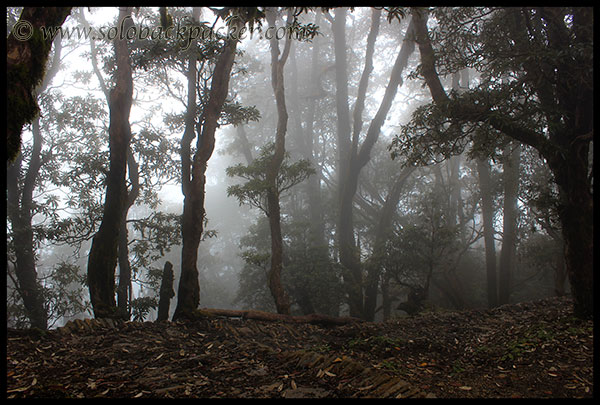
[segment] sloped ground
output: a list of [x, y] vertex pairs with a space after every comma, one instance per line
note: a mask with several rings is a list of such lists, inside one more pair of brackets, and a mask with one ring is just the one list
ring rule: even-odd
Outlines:
[[436, 312], [383, 323], [356, 323], [333, 327], [217, 317], [186, 323], [143, 323], [129, 322], [118, 324], [95, 320], [79, 321], [61, 329], [45, 332], [7, 330], [7, 394], [8, 398], [37, 397], [55, 398], [72, 397], [178, 398], [191, 397], [288, 397], [292, 398], [351, 397], [593, 397], [593, 321], [580, 321], [571, 315], [572, 302], [566, 298], [552, 298], [535, 302], [504, 306], [488, 311]]

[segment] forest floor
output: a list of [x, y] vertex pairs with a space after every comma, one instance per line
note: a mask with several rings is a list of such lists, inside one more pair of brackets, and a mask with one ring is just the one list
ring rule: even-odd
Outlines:
[[115, 325], [89, 320], [47, 332], [9, 329], [7, 333], [7, 397], [83, 398], [96, 397], [120, 398], [263, 397], [315, 398], [328, 397], [381, 397], [494, 398], [547, 397], [572, 398], [593, 396], [593, 321], [582, 321], [571, 316], [572, 302], [567, 298], [551, 298], [543, 300], [499, 307], [493, 310], [480, 310], [432, 312], [382, 323], [357, 322], [339, 326], [329, 326], [215, 317], [193, 322], [127, 322]]

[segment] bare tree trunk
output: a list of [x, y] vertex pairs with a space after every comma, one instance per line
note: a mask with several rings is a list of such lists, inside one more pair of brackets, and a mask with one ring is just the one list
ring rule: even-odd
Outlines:
[[[284, 158], [285, 150], [285, 137], [287, 128], [288, 116], [285, 101], [283, 74], [283, 69], [290, 51], [291, 41], [287, 38], [281, 57], [279, 57], [279, 51], [278, 40], [274, 37], [270, 39], [271, 59], [271, 81], [275, 96], [278, 117], [276, 133], [274, 154], [267, 170], [266, 179], [269, 185], [267, 196], [268, 213], [271, 235], [271, 265], [268, 276], [269, 287], [276, 304], [277, 312], [281, 314], [290, 314], [289, 298], [281, 282], [281, 272], [283, 268], [283, 239], [281, 233], [279, 191], [277, 185], [277, 178], [281, 164]], [[275, 11], [269, 7], [266, 11], [266, 19], [270, 26], [275, 26]], [[287, 22], [290, 23], [292, 18], [292, 10], [290, 9]]]
[[[320, 183], [322, 174], [318, 169], [316, 174], [309, 177], [306, 182], [311, 227], [312, 241], [315, 246], [319, 247], [327, 253], [327, 243], [325, 239], [325, 233]], [[310, 98], [306, 121], [304, 158], [310, 161], [313, 168], [317, 169], [316, 158], [314, 129], [315, 119], [315, 113], [319, 102], [317, 98]], [[313, 40], [313, 51], [311, 63], [311, 73], [310, 80], [313, 87], [312, 91], [316, 94], [320, 88], [318, 70], [320, 59], [320, 47], [321, 39], [317, 35]], [[321, 24], [321, 10], [318, 8], [315, 23], [317, 25]]]
[[381, 272], [386, 240], [389, 238], [395, 212], [401, 195], [401, 191], [407, 180], [414, 170], [414, 167], [405, 167], [401, 172], [389, 191], [384, 204], [380, 211], [379, 219], [375, 233], [375, 240], [372, 254], [367, 264], [367, 271], [365, 292], [364, 319], [370, 321], [374, 321], [377, 300], [379, 280]]
[[[209, 99], [203, 114], [203, 123], [198, 131], [197, 148], [193, 161], [189, 161], [189, 147], [190, 137], [189, 126], [187, 122], [181, 149], [188, 143], [188, 158], [186, 162], [182, 153], [182, 188], [185, 196], [182, 223], [182, 240], [183, 238], [181, 273], [178, 290], [178, 303], [172, 319], [194, 318], [194, 312], [198, 306], [200, 298], [197, 263], [198, 253], [198, 247], [202, 236], [205, 212], [204, 204], [207, 163], [213, 152], [215, 144], [215, 133], [222, 108], [228, 93], [228, 87], [238, 41], [231, 38], [226, 44], [218, 57], [212, 78]], [[188, 114], [190, 114], [190, 105], [188, 105]], [[197, 91], [194, 84], [193, 92]], [[190, 87], [188, 85], [188, 97]]]
[[[129, 121], [133, 90], [132, 70], [130, 65], [129, 52], [126, 41], [117, 36], [114, 43], [117, 63], [115, 85], [110, 94], [110, 122], [109, 129], [110, 167], [107, 179], [107, 185], [103, 218], [98, 231], [92, 241], [88, 261], [88, 282], [91, 302], [96, 318], [115, 318], [119, 316], [115, 302], [115, 269], [117, 262], [119, 235], [127, 201], [127, 190], [125, 181], [128, 149], [131, 136]], [[131, 8], [120, 8], [119, 17], [120, 25], [126, 30], [132, 25], [131, 16]]]
[[118, 257], [119, 271], [119, 283], [117, 289], [117, 306], [120, 312], [120, 316], [125, 319], [129, 319], [131, 314], [132, 287], [131, 268], [129, 258], [128, 244], [127, 215], [129, 210], [133, 205], [139, 194], [139, 177], [138, 166], [130, 147], [127, 160], [129, 177], [131, 184], [131, 189], [128, 194], [124, 213], [123, 215], [119, 237]]
[[495, 242], [494, 234], [495, 232], [493, 224], [494, 213], [492, 187], [490, 172], [489, 162], [481, 158], [476, 160], [479, 177], [479, 181], [481, 197], [481, 206], [483, 222], [483, 227], [485, 250], [486, 265], [487, 285], [488, 307], [493, 308], [498, 305], [497, 286], [496, 261]]
[[518, 197], [520, 154], [521, 149], [520, 144], [514, 142], [509, 144], [505, 153], [504, 172], [503, 176], [504, 182], [504, 224], [502, 244], [502, 249], [500, 254], [498, 288], [498, 302], [500, 305], [509, 303], [510, 293], [510, 284], [515, 263], [516, 253], [517, 233], [518, 217], [519, 211], [517, 203]]
[[[21, 195], [18, 188], [22, 159], [20, 155], [7, 170], [7, 211], [12, 229], [12, 240], [16, 257], [15, 272], [18, 281], [17, 290], [23, 301], [26, 313], [32, 327], [36, 327], [40, 329], [47, 329], [48, 317], [42, 294], [42, 289], [37, 280], [33, 234], [31, 223], [31, 195], [34, 186], [26, 181]], [[34, 147], [27, 177], [35, 171], [37, 172], [35, 161], [39, 159], [39, 153], [38, 146], [41, 142], [35, 134], [39, 132], [39, 125], [34, 125]], [[35, 123], [39, 122], [36, 118]]]

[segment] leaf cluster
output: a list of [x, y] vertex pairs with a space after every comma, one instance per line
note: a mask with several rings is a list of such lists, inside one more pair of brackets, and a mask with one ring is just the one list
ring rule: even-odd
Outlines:
[[[227, 192], [228, 196], [233, 196], [237, 198], [240, 204], [247, 204], [260, 209], [269, 216], [266, 199], [267, 193], [271, 187], [267, 179], [267, 173], [273, 157], [274, 151], [274, 143], [271, 142], [262, 148], [258, 157], [249, 165], [238, 164], [227, 168], [225, 173], [230, 177], [240, 177], [246, 180], [246, 183], [230, 186], [228, 187]], [[302, 159], [294, 163], [289, 164], [289, 154], [286, 154], [280, 168], [276, 180], [276, 188], [275, 192], [280, 195], [287, 190], [303, 181], [315, 172], [308, 160]]]

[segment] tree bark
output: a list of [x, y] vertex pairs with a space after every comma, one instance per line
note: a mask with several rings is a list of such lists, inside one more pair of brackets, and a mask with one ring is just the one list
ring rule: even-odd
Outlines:
[[[198, 127], [197, 149], [192, 162], [185, 162], [182, 154], [182, 186], [185, 198], [182, 222], [182, 267], [178, 290], [178, 303], [172, 319], [194, 318], [194, 312], [198, 307], [200, 296], [197, 265], [198, 247], [202, 236], [205, 212], [204, 204], [207, 163], [213, 152], [215, 144], [215, 133], [222, 108], [228, 93], [229, 81], [237, 47], [237, 40], [230, 38], [218, 57], [212, 78], [209, 98], [203, 114], [203, 120], [200, 131]], [[188, 113], [191, 108], [188, 104]], [[185, 138], [188, 130], [187, 124]], [[197, 91], [194, 86], [193, 92]], [[191, 172], [189, 168], [191, 163]]]
[[54, 38], [48, 37], [44, 38], [40, 27], [60, 27], [71, 11], [72, 7], [23, 7], [19, 22], [28, 22], [32, 28], [31, 37], [26, 40], [17, 39], [13, 31], [7, 36], [7, 81], [9, 85], [7, 89], [7, 117], [11, 118], [7, 120], [7, 159], [9, 163], [14, 161], [20, 149], [22, 126], [31, 121], [38, 113], [38, 108], [34, 90], [42, 81], [45, 73], [46, 63], [51, 47]]
[[[42, 289], [37, 279], [33, 233], [31, 222], [32, 215], [31, 208], [31, 193], [33, 189], [33, 184], [29, 185], [26, 180], [20, 199], [18, 186], [22, 159], [20, 155], [7, 170], [7, 211], [12, 229], [12, 236], [16, 257], [15, 272], [18, 283], [16, 287], [23, 301], [26, 313], [32, 327], [36, 327], [43, 330], [47, 329], [48, 317], [42, 294]], [[42, 143], [35, 134], [39, 132], [39, 125], [34, 125], [34, 145], [32, 161], [30, 164], [28, 173], [33, 174], [32, 170], [36, 170], [34, 161], [39, 159], [39, 152], [37, 144]]]
[[[318, 107], [319, 102], [317, 98], [309, 98], [308, 112], [307, 112], [304, 148], [304, 158], [310, 161], [312, 166], [318, 172], [308, 178], [306, 182], [309, 210], [312, 243], [326, 252], [327, 248], [327, 243], [325, 239], [325, 230], [323, 218], [323, 213], [321, 191], [321, 173], [318, 169], [314, 130], [315, 120], [315, 113]], [[320, 47], [321, 39], [317, 35], [313, 40], [310, 81], [312, 86], [312, 93], [316, 94], [320, 88], [319, 81]], [[317, 25], [321, 24], [321, 10], [318, 8], [315, 23]]]
[[498, 305], [496, 263], [495, 240], [494, 235], [495, 231], [493, 226], [494, 212], [492, 186], [489, 163], [488, 161], [478, 158], [476, 161], [479, 178], [479, 182], [481, 197], [481, 206], [485, 249], [486, 271], [488, 307], [493, 308]]
[[[129, 56], [129, 52], [126, 41], [117, 36], [114, 43], [117, 64], [115, 85], [110, 94], [110, 117], [109, 132], [110, 166], [108, 176], [103, 218], [98, 231], [92, 241], [88, 261], [88, 282], [92, 306], [96, 318], [118, 318], [119, 316], [115, 302], [115, 269], [117, 262], [119, 237], [127, 200], [127, 190], [125, 181], [128, 149], [131, 136], [129, 117], [132, 102], [133, 86], [132, 72]], [[131, 8], [120, 8], [119, 17], [119, 25], [126, 30], [132, 25], [131, 16]]]
[[498, 301], [500, 305], [509, 303], [510, 297], [510, 284], [515, 263], [516, 254], [517, 230], [519, 209], [517, 204], [518, 198], [519, 172], [521, 144], [515, 143], [510, 143], [505, 152], [505, 157], [503, 178], [504, 184], [503, 238], [500, 256], [498, 280]]
[[[291, 41], [287, 39], [280, 58], [278, 40], [274, 37], [270, 39], [271, 61], [271, 81], [274, 92], [278, 117], [274, 153], [266, 174], [266, 180], [269, 185], [267, 196], [268, 215], [271, 237], [271, 265], [268, 275], [269, 288], [274, 299], [278, 314], [290, 314], [289, 298], [281, 281], [281, 274], [283, 267], [283, 240], [281, 230], [279, 191], [277, 185], [277, 178], [281, 164], [284, 158], [285, 150], [285, 137], [287, 128], [288, 116], [285, 101], [283, 69], [290, 51]], [[270, 26], [275, 26], [275, 11], [269, 7], [266, 11], [266, 19]], [[291, 23], [292, 9], [289, 10], [287, 23]]]
[[139, 195], [139, 176], [138, 165], [132, 152], [131, 148], [128, 148], [128, 156], [127, 160], [129, 177], [131, 184], [131, 189], [128, 193], [127, 197], [127, 201], [120, 228], [118, 254], [119, 276], [119, 283], [117, 289], [117, 306], [121, 314], [121, 317], [128, 320], [131, 314], [132, 287], [131, 268], [129, 259], [128, 242], [127, 217], [129, 210]]
[[383, 256], [385, 253], [385, 242], [389, 238], [392, 226], [393, 220], [401, 194], [402, 189], [407, 180], [414, 170], [414, 167], [406, 167], [400, 174], [392, 186], [380, 211], [379, 219], [375, 233], [375, 240], [372, 254], [367, 264], [367, 269], [365, 293], [364, 316], [365, 321], [374, 321], [377, 299], [379, 282], [382, 266]]
[[[42, 329], [46, 329], [48, 325], [48, 314], [45, 305], [41, 287], [38, 282], [37, 275], [32, 223], [33, 194], [42, 164], [43, 164], [41, 155], [43, 142], [43, 137], [40, 130], [39, 116], [32, 123], [33, 145], [30, 159], [25, 178], [21, 180], [21, 173], [22, 157], [18, 157], [7, 170], [7, 193], [8, 217], [12, 225], [13, 237], [16, 259], [15, 272], [19, 284], [17, 288], [23, 300], [24, 306], [32, 326]], [[58, 71], [60, 66], [60, 61], [62, 46], [61, 37], [54, 39], [54, 53], [52, 62], [40, 84], [34, 89], [33, 93], [36, 99], [39, 94], [43, 93]], [[19, 185], [22, 181], [23, 185], [19, 192]]]

